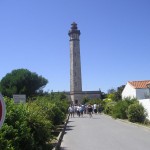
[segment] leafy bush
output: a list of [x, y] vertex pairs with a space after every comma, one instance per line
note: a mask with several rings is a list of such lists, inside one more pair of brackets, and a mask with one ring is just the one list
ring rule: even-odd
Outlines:
[[103, 101], [101, 99], [97, 98], [95, 99], [91, 99], [87, 102], [93, 105], [94, 104], [102, 104]]
[[57, 125], [62, 124], [63, 120], [64, 122], [65, 116], [65, 115], [59, 108], [56, 104], [52, 104], [49, 106], [50, 108], [48, 112], [48, 117], [52, 122], [54, 126]]
[[112, 115], [114, 118], [127, 119], [128, 117], [127, 116], [127, 112], [129, 105], [133, 104], [135, 101], [136, 100], [131, 100], [128, 99], [124, 100], [117, 102], [113, 109], [112, 114]]
[[62, 124], [62, 123], [66, 117], [67, 110], [68, 106], [67, 102], [65, 100], [65, 96], [62, 94], [53, 94], [53, 97], [50, 96], [52, 95], [41, 96], [37, 97], [37, 98], [35, 101], [31, 102], [28, 104], [29, 116], [28, 122], [31, 129], [31, 131], [36, 142], [36, 149], [41, 149], [39, 148], [48, 149], [47, 147], [51, 145], [46, 144], [48, 143], [53, 139], [52, 130], [56, 129], [56, 125]]
[[109, 102], [105, 104], [104, 111], [105, 114], [112, 115], [113, 109], [116, 103], [114, 102]]
[[133, 103], [135, 104], [131, 104], [128, 109], [128, 113], [127, 111], [128, 115], [128, 120], [132, 122], [138, 122], [143, 123], [145, 120], [147, 115], [145, 110], [143, 106], [142, 105], [138, 103]]
[[7, 111], [6, 114], [5, 122], [0, 131], [0, 150], [40, 150], [44, 149], [45, 150], [49, 150], [51, 147], [51, 140], [53, 140], [52, 130], [55, 129], [56, 125], [61, 124], [65, 118], [66, 116], [68, 104], [65, 100], [63, 95], [58, 96], [56, 95], [55, 99], [50, 99], [49, 96], [40, 97], [36, 100], [29, 102], [25, 104], [14, 104], [13, 100], [9, 98], [5, 98]]
[[132, 104], [135, 102], [138, 102], [136, 98], [127, 97], [122, 100], [128, 101], [131, 105]]
[[113, 100], [111, 101], [116, 101], [115, 92], [113, 93], [111, 93], [107, 95], [107, 98]]
[[23, 150], [30, 149], [32, 150], [33, 148], [34, 139], [33, 138], [31, 135], [30, 129], [28, 126], [27, 120], [28, 114], [26, 110], [26, 106], [22, 104], [17, 104], [17, 105], [11, 100], [7, 98], [5, 98], [6, 106], [7, 113], [6, 114], [5, 122], [0, 131], [0, 149], [5, 150]]
[[56, 101], [55, 103], [64, 114], [67, 114], [68, 112], [69, 102], [67, 101]]
[[46, 116], [47, 116], [46, 112], [42, 110], [40, 105], [36, 102], [38, 101], [35, 101], [28, 104], [29, 117], [27, 118], [28, 124], [29, 128], [30, 126], [31, 132], [32, 137], [33, 135], [34, 143], [34, 148], [36, 149], [40, 149], [44, 147], [45, 147], [49, 146], [47, 144], [51, 139], [52, 141], [52, 133], [51, 135], [52, 128], [52, 124], [50, 120], [48, 120]]
[[88, 97], [84, 97], [81, 103], [84, 104], [88, 103], [90, 100]]
[[51, 121], [54, 126], [62, 123], [66, 117], [68, 105], [67, 101], [63, 100], [65, 99], [60, 100], [55, 97], [56, 98], [52, 100], [48, 97], [43, 97], [41, 98], [42, 97], [38, 98], [36, 102], [40, 107], [41, 110], [46, 114], [45, 117], [49, 120]]

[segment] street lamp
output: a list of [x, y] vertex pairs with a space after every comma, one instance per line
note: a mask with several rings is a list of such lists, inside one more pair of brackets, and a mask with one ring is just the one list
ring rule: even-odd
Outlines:
[[150, 82], [146, 85], [149, 90], [149, 100], [150, 98]]

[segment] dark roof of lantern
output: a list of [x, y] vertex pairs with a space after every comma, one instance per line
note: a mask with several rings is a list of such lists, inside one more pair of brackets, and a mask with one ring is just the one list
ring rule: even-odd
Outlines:
[[74, 21], [71, 25], [71, 29], [73, 30], [77, 30], [77, 25]]
[[74, 21], [71, 25], [71, 29], [70, 29], [68, 34], [69, 34], [70, 37], [70, 34], [75, 33], [79, 34], [80, 36], [80, 29], [79, 31], [77, 25]]

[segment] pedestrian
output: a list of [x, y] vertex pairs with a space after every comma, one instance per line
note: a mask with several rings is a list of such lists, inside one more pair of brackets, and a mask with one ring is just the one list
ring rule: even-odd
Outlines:
[[73, 104], [72, 109], [72, 115], [74, 118], [75, 110], [75, 106]]
[[97, 114], [97, 105], [95, 104], [93, 105], [94, 113]]
[[81, 105], [80, 112], [82, 117], [83, 117], [84, 107], [85, 109], [84, 105]]
[[88, 106], [88, 112], [91, 119], [92, 116], [92, 110], [93, 112], [92, 107], [90, 103]]
[[73, 111], [72, 106], [69, 106], [68, 110], [69, 114], [70, 117], [70, 114], [72, 118]]
[[87, 105], [85, 103], [84, 114], [88, 113], [87, 112]]
[[79, 118], [80, 116], [80, 114], [81, 112], [80, 113], [81, 109], [80, 104], [78, 107], [77, 105], [77, 114]]

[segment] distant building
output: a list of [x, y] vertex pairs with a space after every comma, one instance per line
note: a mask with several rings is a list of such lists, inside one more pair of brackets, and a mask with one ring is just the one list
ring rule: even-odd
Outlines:
[[149, 98], [149, 89], [147, 88], [147, 84], [149, 84], [150, 82], [150, 80], [146, 80], [142, 81], [128, 81], [122, 93], [122, 98], [128, 97], [140, 99], [144, 99]]
[[78, 30], [77, 25], [74, 21], [71, 25], [71, 29], [70, 29], [68, 34], [70, 38], [70, 90], [69, 97], [72, 102], [72, 103], [76, 104], [81, 103], [81, 102], [84, 97], [93, 98], [100, 98], [101, 96], [101, 91], [82, 91], [82, 84], [81, 67], [80, 50], [80, 37], [79, 39], [81, 32], [80, 34], [80, 30]]
[[150, 85], [150, 80], [146, 80], [142, 81], [131, 81], [127, 82], [127, 83], [122, 93], [122, 97], [123, 99], [127, 97], [135, 98], [139, 99], [138, 100], [143, 106], [147, 112], [148, 113], [148, 117], [147, 117], [150, 121], [150, 88], [149, 90], [148, 85]]

